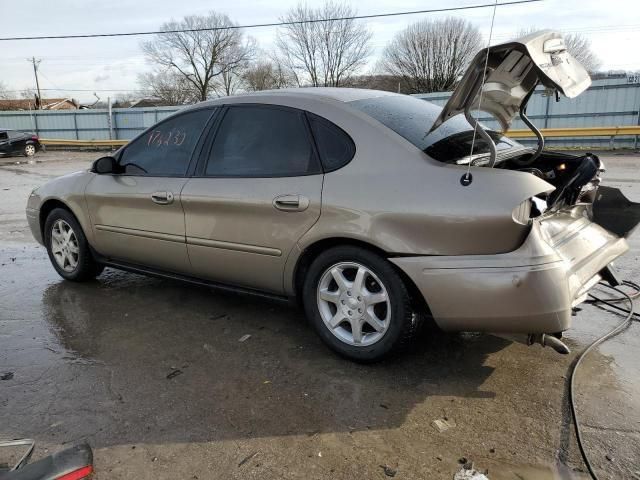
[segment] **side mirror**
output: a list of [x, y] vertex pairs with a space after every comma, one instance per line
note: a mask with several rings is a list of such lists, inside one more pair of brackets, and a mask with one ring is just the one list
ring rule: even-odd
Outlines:
[[111, 174], [115, 173], [117, 166], [117, 162], [115, 158], [111, 156], [104, 156], [95, 161], [93, 165], [93, 171], [98, 174]]

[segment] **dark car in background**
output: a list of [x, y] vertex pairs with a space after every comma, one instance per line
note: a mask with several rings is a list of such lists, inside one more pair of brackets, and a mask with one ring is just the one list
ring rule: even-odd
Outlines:
[[6, 129], [0, 129], [0, 156], [21, 155], [29, 157], [34, 156], [39, 151], [44, 150], [44, 146], [40, 142], [38, 136], [32, 133]]

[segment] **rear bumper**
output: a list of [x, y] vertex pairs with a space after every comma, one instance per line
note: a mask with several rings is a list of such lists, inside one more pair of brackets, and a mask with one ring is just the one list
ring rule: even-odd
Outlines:
[[390, 260], [405, 272], [421, 291], [438, 325], [444, 330], [516, 333], [556, 333], [570, 328], [572, 307], [581, 302], [589, 289], [600, 279], [599, 272], [607, 265], [628, 250], [627, 242], [589, 220], [585, 206], [578, 206], [569, 211], [555, 214], [547, 219], [535, 220], [530, 233], [522, 246], [513, 252], [493, 255], [447, 256], [392, 258]]

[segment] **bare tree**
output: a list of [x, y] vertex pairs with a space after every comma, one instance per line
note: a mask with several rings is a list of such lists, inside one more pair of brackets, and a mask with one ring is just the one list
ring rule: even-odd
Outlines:
[[347, 86], [354, 88], [361, 88], [388, 91], [398, 93], [410, 93], [407, 88], [406, 82], [404, 82], [402, 78], [397, 76], [380, 74], [366, 74], [364, 75], [354, 76], [349, 81]]
[[601, 67], [602, 63], [599, 57], [592, 51], [591, 43], [589, 39], [579, 34], [569, 34], [564, 37], [568, 52], [582, 64], [588, 72], [592, 73], [597, 71]]
[[191, 31], [158, 34], [153, 40], [143, 43], [142, 48], [149, 60], [157, 65], [180, 75], [193, 86], [198, 95], [198, 100], [206, 100], [214, 88], [214, 79], [247, 59], [248, 49], [244, 41], [242, 31], [236, 28], [228, 28], [236, 25], [225, 15], [212, 12], [205, 16], [188, 16], [180, 21], [172, 21], [162, 25], [161, 30], [193, 30]]
[[[593, 73], [599, 69], [602, 63], [598, 56], [593, 52], [590, 40], [585, 36], [578, 34], [569, 34], [563, 36], [567, 50], [579, 63], [583, 65], [588, 72]], [[525, 36], [540, 30], [541, 28], [531, 27], [526, 29], [522, 29], [517, 33], [517, 38]]]
[[230, 50], [220, 60], [221, 65], [229, 65], [215, 80], [213, 88], [219, 96], [227, 96], [235, 94], [243, 85], [243, 77], [244, 73], [249, 67], [257, 47], [255, 39], [249, 36], [245, 45], [239, 49], [235, 48]]
[[171, 70], [164, 70], [160, 69], [153, 72], [146, 72], [138, 76], [138, 83], [144, 95], [157, 98], [171, 105], [180, 105], [197, 102], [200, 97], [199, 92], [192, 83], [187, 80], [183, 75]]
[[115, 96], [112, 101], [112, 108], [129, 108], [139, 97], [132, 93], [120, 93]]
[[277, 61], [267, 60], [262, 60], [251, 65], [246, 71], [243, 76], [244, 84], [245, 88], [250, 91], [255, 91], [284, 88], [294, 86], [296, 82], [282, 64]]
[[[339, 3], [332, 0], [326, 0], [320, 8], [312, 8], [302, 2], [288, 12], [280, 21], [293, 22], [280, 28], [275, 39], [281, 63], [291, 72], [298, 85], [325, 86], [340, 86], [363, 66], [371, 52], [370, 42], [372, 34], [366, 27], [352, 19], [339, 19], [346, 17], [353, 17], [357, 11], [344, 3]], [[294, 23], [297, 22], [321, 19], [333, 19], [325, 21], [318, 21], [310, 23]]]
[[382, 72], [402, 78], [410, 93], [422, 93], [448, 90], [452, 89], [477, 51], [481, 48], [482, 37], [478, 29], [466, 20], [451, 17], [440, 20], [424, 20], [410, 25], [404, 30], [398, 33], [384, 49], [379, 67]]

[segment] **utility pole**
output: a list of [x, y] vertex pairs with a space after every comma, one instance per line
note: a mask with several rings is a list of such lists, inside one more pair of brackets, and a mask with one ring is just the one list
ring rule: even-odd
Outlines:
[[33, 67], [35, 79], [37, 90], [37, 102], [36, 109], [41, 109], [41, 103], [42, 99], [40, 90], [37, 70], [38, 66], [39, 65], [41, 60], [36, 60], [35, 57], [31, 57], [33, 58], [27, 61], [30, 61], [33, 65]]

